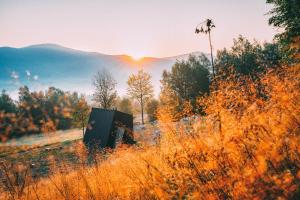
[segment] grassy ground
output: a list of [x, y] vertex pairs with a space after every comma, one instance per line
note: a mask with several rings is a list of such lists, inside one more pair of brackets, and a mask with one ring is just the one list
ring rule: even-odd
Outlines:
[[[0, 179], [5, 182], [7, 178], [5, 174], [5, 169], [11, 171], [13, 170], [16, 176], [30, 176], [35, 179], [46, 177], [51, 174], [53, 169], [64, 169], [71, 170], [75, 169], [79, 166], [86, 165], [88, 164], [87, 158], [87, 153], [84, 145], [82, 141], [82, 138], [74, 140], [74, 135], [77, 135], [71, 131], [67, 131], [67, 133], [72, 133], [70, 138], [65, 137], [67, 136], [60, 137], [53, 133], [53, 139], [48, 134], [43, 140], [40, 135], [35, 144], [29, 145], [0, 145], [0, 163], [2, 166], [0, 172]], [[144, 126], [135, 126], [135, 139], [138, 141], [139, 145], [150, 145], [155, 143], [155, 141], [158, 129], [156, 125], [148, 124]], [[33, 138], [22, 138], [19, 140], [33, 141]], [[58, 138], [63, 138], [62, 142], [52, 142], [58, 140]], [[15, 141], [15, 144], [23, 144], [19, 141]], [[66, 134], [61, 132], [58, 134]], [[0, 185], [5, 186], [5, 183]]]
[[0, 142], [0, 149], [2, 145], [3, 146], [41, 146], [56, 143], [67, 141], [70, 141], [82, 138], [83, 134], [82, 135], [82, 130], [78, 129], [71, 129], [67, 130], [60, 130], [55, 132], [45, 133], [35, 134], [29, 135], [25, 135], [21, 137], [8, 140], [7, 142], [3, 143]]
[[[78, 161], [78, 148], [75, 146], [82, 146], [82, 140], [75, 140], [73, 141], [66, 141], [61, 143], [57, 143], [40, 146], [11, 146], [1, 147], [0, 160], [1, 167], [0, 174], [3, 181], [7, 181], [5, 169], [7, 169], [11, 172], [12, 171], [17, 176], [30, 176], [35, 179], [48, 176], [52, 168], [56, 168], [62, 164], [74, 168], [79, 164]], [[5, 184], [1, 185], [5, 187]]]
[[69, 164], [74, 165], [78, 160], [77, 152], [75, 152], [75, 149], [78, 149], [77, 146], [82, 146], [81, 139], [82, 135], [81, 131], [76, 129], [71, 129], [73, 130], [59, 131], [55, 133], [45, 134], [41, 134], [26, 136], [19, 138], [11, 140], [5, 143], [0, 143], [0, 165], [1, 163], [0, 177], [2, 180], [5, 179], [5, 169], [16, 170], [14, 171], [20, 175], [25, 173], [35, 178], [43, 177], [48, 175], [51, 168], [63, 162]]

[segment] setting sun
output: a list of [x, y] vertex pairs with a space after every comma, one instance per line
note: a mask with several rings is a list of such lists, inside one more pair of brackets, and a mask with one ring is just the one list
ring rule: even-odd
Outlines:
[[136, 61], [140, 61], [143, 58], [147, 56], [149, 56], [149, 52], [146, 50], [142, 48], [131, 48], [130, 50], [129, 48], [126, 52], [127, 56], [128, 54], [132, 59], [132, 60]]
[[131, 56], [133, 60], [138, 61], [140, 61], [144, 56], [140, 54], [141, 55], [137, 54], [132, 54]]

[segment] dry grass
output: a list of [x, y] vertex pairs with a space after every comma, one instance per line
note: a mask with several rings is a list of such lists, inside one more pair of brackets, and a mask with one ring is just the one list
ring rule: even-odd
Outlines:
[[[269, 72], [266, 76], [262, 77], [259, 84], [242, 77], [238, 82], [234, 77], [218, 84], [219, 90], [208, 97], [199, 101], [208, 114], [205, 118], [192, 123], [180, 124], [169, 122], [172, 117], [172, 112], [167, 112], [168, 106], [162, 108], [159, 116], [162, 135], [159, 145], [147, 145], [139, 147], [122, 147], [111, 153], [106, 160], [99, 156], [100, 161], [88, 167], [84, 165], [78, 169], [66, 173], [67, 168], [57, 168], [55, 173], [47, 178], [21, 187], [22, 192], [15, 192], [11, 190], [1, 193], [2, 199], [145, 199], [286, 199], [299, 198], [300, 173], [299, 169], [300, 139], [300, 97], [299, 93], [300, 81], [300, 65]], [[262, 99], [258, 92], [263, 90], [265, 95]], [[83, 152], [82, 160], [86, 159]]]

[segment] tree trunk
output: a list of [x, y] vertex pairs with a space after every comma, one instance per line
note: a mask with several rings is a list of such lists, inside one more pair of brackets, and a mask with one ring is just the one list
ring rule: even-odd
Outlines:
[[144, 124], [144, 119], [143, 106], [143, 101], [142, 94], [140, 98], [141, 102], [141, 109], [142, 121], [143, 126]]
[[213, 78], [215, 78], [215, 70], [214, 65], [213, 54], [212, 49], [211, 38], [210, 31], [208, 32], [209, 36], [209, 41], [210, 45], [211, 57], [212, 66], [213, 74]]
[[82, 128], [82, 132], [84, 138], [84, 118], [85, 117], [81, 116]]

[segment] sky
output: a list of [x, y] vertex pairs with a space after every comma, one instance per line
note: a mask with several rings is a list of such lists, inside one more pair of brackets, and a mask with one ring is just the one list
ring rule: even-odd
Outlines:
[[225, 47], [230, 47], [233, 43], [233, 38], [237, 38], [240, 34], [250, 39], [256, 39], [261, 42], [272, 41], [273, 36], [277, 33], [276, 29], [268, 25], [268, 17], [266, 13], [272, 8], [262, 0], [0, 0], [0, 46], [22, 47], [35, 44], [48, 43], [53, 43], [76, 49], [111, 54], [126, 54], [136, 57], [145, 56], [162, 57], [178, 55], [196, 51], [209, 52], [208, 36], [204, 35], [196, 35], [194, 31], [197, 24], [208, 18], [212, 18], [216, 26], [212, 33], [212, 39], [214, 52]]

